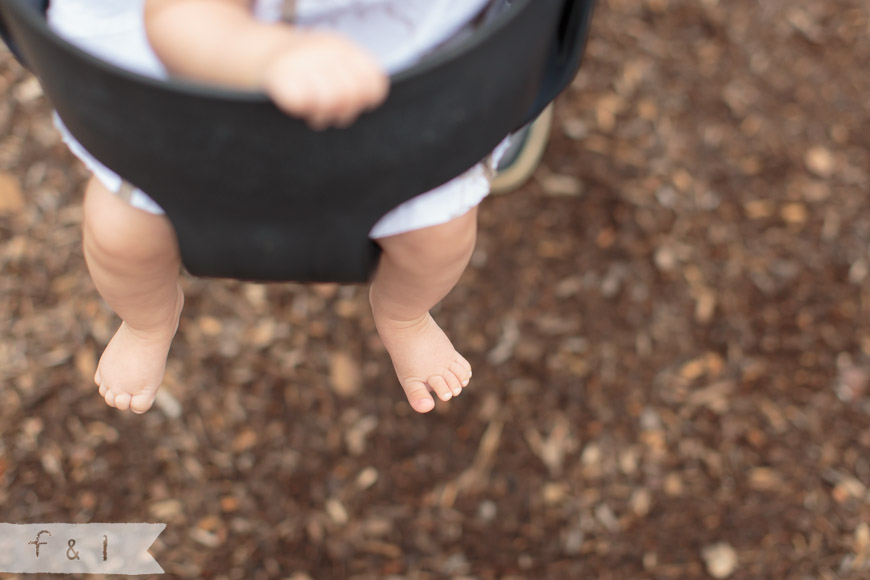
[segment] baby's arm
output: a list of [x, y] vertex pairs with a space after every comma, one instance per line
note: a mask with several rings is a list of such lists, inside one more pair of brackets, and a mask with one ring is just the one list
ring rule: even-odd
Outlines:
[[172, 73], [198, 80], [246, 89], [264, 90], [280, 108], [289, 114], [303, 118], [317, 129], [332, 125], [343, 126], [352, 123], [361, 112], [376, 107], [386, 98], [389, 86], [388, 76], [365, 50], [338, 34], [300, 30], [285, 24], [259, 22], [253, 17], [248, 0], [146, 0], [146, 27], [149, 40], [158, 57]]

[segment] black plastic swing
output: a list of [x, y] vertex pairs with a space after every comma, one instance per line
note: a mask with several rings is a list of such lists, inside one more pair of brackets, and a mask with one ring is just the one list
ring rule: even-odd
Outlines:
[[380, 248], [366, 236], [379, 217], [404, 201], [448, 181], [484, 158], [503, 137], [535, 118], [573, 79], [582, 58], [594, 0], [511, 0], [511, 6], [466, 41], [433, 54], [408, 71], [395, 75], [387, 102], [346, 129], [314, 132], [300, 121], [282, 114], [264, 95], [214, 88], [177, 80], [159, 81], [127, 72], [88, 55], [57, 36], [45, 23], [46, 0], [0, 0], [0, 32], [19, 59], [34, 72], [67, 127], [94, 157], [154, 198], [166, 211], [176, 230], [185, 267], [194, 275], [264, 281], [314, 281], [359, 282], [367, 280], [375, 269]]

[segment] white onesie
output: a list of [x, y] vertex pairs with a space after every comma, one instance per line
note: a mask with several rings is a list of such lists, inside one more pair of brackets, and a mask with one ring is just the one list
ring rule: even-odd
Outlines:
[[[292, 4], [295, 26], [329, 29], [342, 33], [369, 50], [387, 71], [392, 73], [412, 65], [428, 52], [449, 39], [468, 31], [469, 25], [492, 0], [289, 0], [254, 0], [254, 15], [265, 21], [277, 21], [287, 14], [287, 6]], [[151, 49], [146, 38], [144, 24], [144, 0], [51, 0], [48, 16], [49, 23], [60, 35], [81, 48], [115, 65], [150, 77], [167, 78], [168, 74]], [[490, 158], [438, 188], [405, 202], [380, 219], [370, 233], [370, 237], [379, 238], [444, 223], [462, 215], [477, 205], [489, 192], [489, 178], [506, 143], [502, 143]], [[56, 123], [69, 147], [108, 189], [119, 193], [123, 180], [86, 151], [55, 116]], [[137, 190], [132, 193], [130, 203], [156, 215], [164, 212], [145, 192]]]

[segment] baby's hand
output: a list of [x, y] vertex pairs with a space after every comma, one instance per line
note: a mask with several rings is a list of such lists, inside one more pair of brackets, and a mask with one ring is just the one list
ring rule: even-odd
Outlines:
[[264, 89], [280, 109], [291, 115], [303, 118], [315, 129], [324, 129], [330, 126], [344, 127], [352, 124], [362, 112], [376, 107], [384, 101], [389, 89], [389, 78], [370, 54], [350, 41], [339, 35], [325, 32], [299, 32], [296, 41], [277, 53], [270, 60], [265, 71]]

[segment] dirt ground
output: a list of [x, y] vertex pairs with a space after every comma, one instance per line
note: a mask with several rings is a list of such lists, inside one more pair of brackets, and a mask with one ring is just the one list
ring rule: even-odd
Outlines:
[[165, 522], [166, 529], [151, 550], [170, 578], [330, 580], [353, 579], [857, 579], [870, 577], [870, 114], [870, 7], [865, 0], [728, 0], [601, 0], [581, 75], [557, 104], [557, 126], [540, 171], [521, 191], [488, 199], [482, 207], [480, 240], [471, 268], [435, 314], [475, 369], [472, 386], [458, 399], [423, 417], [410, 412], [374, 331], [363, 287], [263, 285], [184, 279], [188, 302], [156, 407], [140, 417], [104, 405], [91, 381], [99, 354], [118, 324], [88, 281], [80, 247], [81, 191], [85, 175], [51, 129], [48, 106], [35, 83], [2, 51], [0, 60], [0, 522]]

